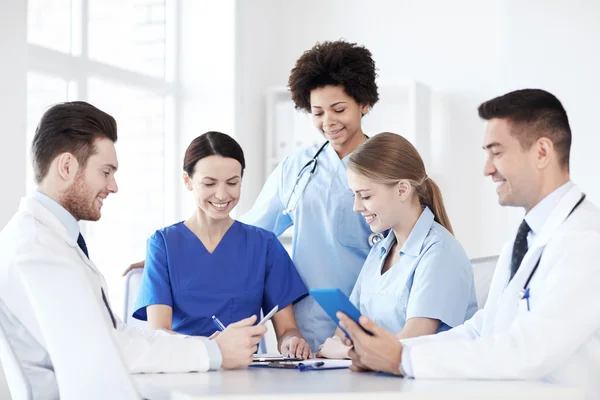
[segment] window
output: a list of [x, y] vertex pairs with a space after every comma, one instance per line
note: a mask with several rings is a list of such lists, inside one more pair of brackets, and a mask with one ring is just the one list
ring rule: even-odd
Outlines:
[[77, 0], [28, 0], [28, 43], [35, 44], [49, 49], [67, 53], [72, 53], [73, 25], [74, 25], [73, 16], [74, 7], [72, 7], [72, 3], [77, 3]]
[[[131, 262], [139, 260], [144, 257], [146, 240], [155, 230], [164, 226], [165, 180], [164, 172], [165, 156], [165, 101], [163, 97], [142, 89], [91, 77], [88, 84], [89, 102], [114, 116], [118, 123], [118, 131], [119, 137], [116, 145], [119, 167], [116, 178], [119, 189], [117, 194], [110, 195], [103, 205], [101, 221], [86, 224], [88, 246], [95, 262], [112, 285], [110, 293], [114, 304], [121, 304], [123, 283], [120, 277], [122, 270]], [[115, 299], [113, 293], [120, 293]]]
[[31, 143], [38, 123], [44, 112], [53, 104], [73, 99], [74, 93], [76, 90], [76, 84], [72, 81], [68, 81], [64, 79], [38, 73], [34, 72], [28, 72], [27, 77], [27, 154], [26, 158], [27, 164], [27, 192], [31, 193], [35, 190], [34, 175], [31, 165]]
[[126, 69], [158, 77], [164, 77], [165, 73], [166, 43], [166, 5], [164, 0], [89, 0], [89, 38], [88, 49], [90, 58], [95, 60]]
[[[153, 231], [165, 225], [165, 208], [175, 203], [173, 190], [168, 190], [168, 180], [175, 177], [165, 176], [166, 165], [174, 161], [169, 149], [175, 149], [177, 133], [173, 119], [179, 100], [174, 74], [175, 52], [174, 20], [176, 3], [170, 0], [28, 0], [28, 38], [29, 46], [27, 150], [28, 155], [35, 128], [45, 110], [57, 102], [76, 100], [87, 101], [112, 115], [117, 121], [119, 138], [116, 145], [120, 165], [116, 177], [120, 192], [109, 197], [103, 207], [101, 221], [80, 224], [93, 260], [106, 277], [110, 290], [109, 294], [115, 313], [121, 314], [123, 302], [123, 280], [120, 275], [127, 265], [144, 257], [146, 240]], [[33, 175], [29, 156], [28, 163], [30, 190], [34, 190]]]

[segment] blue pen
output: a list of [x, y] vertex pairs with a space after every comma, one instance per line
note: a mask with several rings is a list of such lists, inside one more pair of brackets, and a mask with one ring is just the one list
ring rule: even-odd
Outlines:
[[304, 371], [313, 369], [317, 369], [320, 367], [324, 366], [326, 364], [323, 362], [315, 362], [317, 363], [309, 364], [298, 363], [298, 368], [300, 371]]
[[225, 329], [225, 327], [219, 319], [214, 315], [212, 317], [212, 321], [219, 331], [224, 331]]
[[521, 291], [521, 299], [526, 299], [527, 311], [530, 311], [530, 304], [529, 300], [530, 296], [530, 292], [529, 288], [527, 288], [523, 291]]

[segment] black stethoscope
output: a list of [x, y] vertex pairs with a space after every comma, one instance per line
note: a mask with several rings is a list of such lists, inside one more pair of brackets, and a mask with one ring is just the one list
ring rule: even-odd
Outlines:
[[[541, 258], [543, 251], [542, 250], [536, 264], [531, 272], [522, 289], [519, 293], [522, 300], [526, 300], [527, 304], [527, 310], [530, 311], [530, 306], [529, 302], [530, 294], [529, 284], [540, 263]], [[586, 198], [586, 194], [583, 193], [579, 201], [575, 205], [564, 220], [568, 219], [571, 215], [577, 208]]]
[[[329, 143], [327, 140], [318, 150], [314, 155], [303, 167], [298, 174], [294, 185], [286, 203], [286, 206], [282, 213], [285, 215], [292, 213], [296, 209], [302, 198], [310, 180], [316, 171], [318, 162], [317, 158]], [[384, 238], [384, 236], [380, 233], [372, 233], [368, 239], [368, 243], [371, 247]], [[305, 172], [309, 174], [302, 188], [300, 188], [299, 185]], [[299, 189], [299, 193], [293, 202], [295, 191]], [[368, 140], [369, 136], [365, 135], [365, 136]]]
[[[286, 207], [283, 211], [283, 214], [286, 215], [292, 213], [297, 207], [306, 189], [310, 180], [314, 174], [316, 170], [318, 162], [317, 158], [329, 143], [327, 140], [318, 150], [314, 155], [303, 167], [298, 174], [294, 185], [286, 203]], [[299, 183], [306, 172], [310, 173], [305, 183], [295, 201], [292, 203], [295, 191], [299, 188]]]

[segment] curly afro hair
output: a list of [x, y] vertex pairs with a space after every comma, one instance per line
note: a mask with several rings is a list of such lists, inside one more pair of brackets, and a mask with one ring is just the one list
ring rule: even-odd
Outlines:
[[310, 95], [312, 90], [329, 85], [342, 86], [345, 92], [359, 104], [373, 106], [379, 99], [377, 85], [375, 81], [377, 77], [375, 63], [369, 50], [362, 46], [342, 40], [318, 43], [311, 49], [303, 53], [292, 70], [289, 79], [288, 84], [296, 109], [311, 112]]

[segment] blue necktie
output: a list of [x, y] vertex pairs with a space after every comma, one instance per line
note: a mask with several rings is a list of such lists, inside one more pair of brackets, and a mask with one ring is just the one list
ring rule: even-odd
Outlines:
[[524, 219], [519, 227], [515, 240], [513, 247], [511, 261], [511, 272], [510, 279], [512, 279], [517, 271], [524, 257], [528, 250], [527, 236], [531, 229]]
[[88, 259], [89, 259], [89, 255], [86, 243], [81, 233], [79, 233], [79, 235], [77, 239], [77, 243]]
[[[117, 326], [116, 321], [112, 312], [109, 305], [104, 292], [102, 288], [101, 287], [101, 291], [102, 299], [107, 309], [111, 319], [114, 328], [116, 329]], [[88, 259], [89, 259], [89, 255], [86, 243], [81, 233], [80, 233], [77, 239], [77, 243]]]

